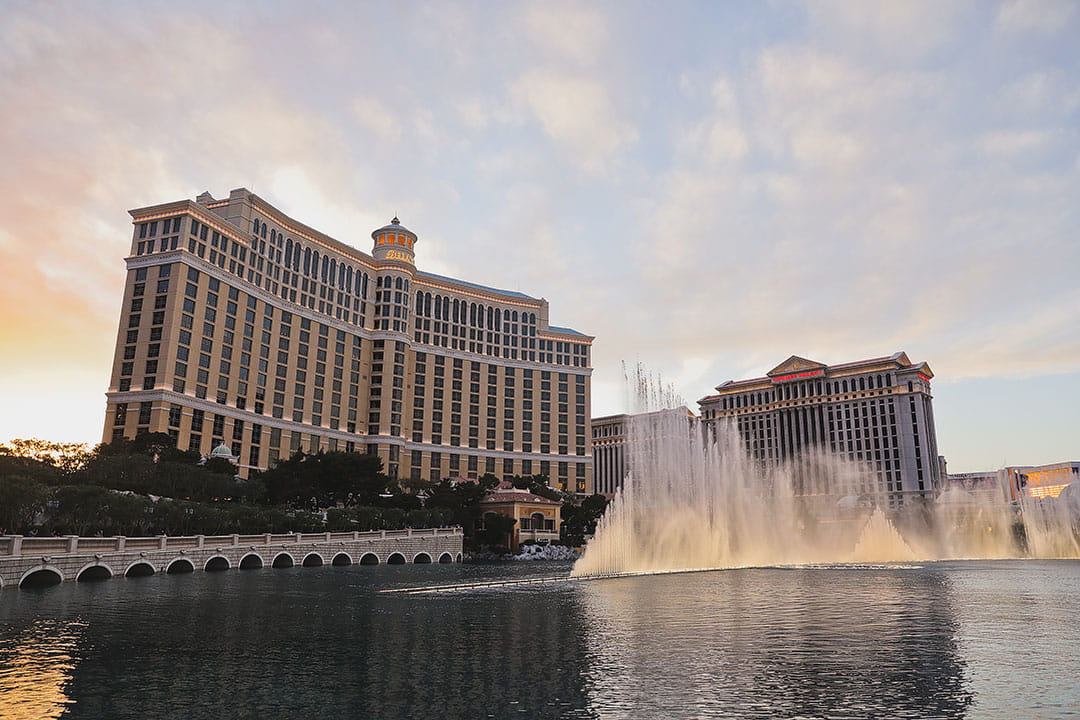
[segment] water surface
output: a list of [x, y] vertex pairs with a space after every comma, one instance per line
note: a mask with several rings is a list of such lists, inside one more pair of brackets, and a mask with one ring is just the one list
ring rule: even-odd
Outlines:
[[1080, 561], [984, 561], [895, 567], [768, 568], [576, 582], [430, 595], [384, 594], [381, 589], [533, 574], [568, 574], [569, 564], [457, 565], [304, 568], [132, 578], [0, 593], [0, 718], [594, 718], [1080, 718]]

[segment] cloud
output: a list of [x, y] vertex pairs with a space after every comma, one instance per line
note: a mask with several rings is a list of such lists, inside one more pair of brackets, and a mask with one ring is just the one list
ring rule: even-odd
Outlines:
[[682, 395], [695, 400], [721, 380], [761, 373], [794, 352], [832, 363], [903, 350], [930, 362], [940, 377], [1030, 375], [1080, 371], [1074, 268], [1080, 267], [1076, 187], [1080, 187], [1079, 70], [1069, 41], [1078, 16], [1070, 3], [816, 3], [679, 7], [570, 3], [326, 6], [318, 13], [285, 5], [195, 5], [21, 4], [0, 18], [0, 94], [8, 111], [0, 124], [0, 264], [18, 270], [0, 288], [0, 402], [12, 418], [26, 417], [54, 386], [80, 393], [68, 379], [79, 366], [88, 440], [98, 436], [131, 228], [125, 209], [246, 185], [294, 217], [366, 251], [371, 230], [396, 213], [421, 236], [421, 268], [550, 298], [552, 321], [596, 334], [595, 411], [620, 409], [621, 360], [642, 359], [679, 382]]
[[618, 117], [607, 90], [598, 80], [574, 74], [537, 70], [528, 73], [515, 83], [511, 93], [538, 121], [546, 134], [570, 158], [570, 162], [589, 172], [598, 171], [628, 145], [636, 141], [637, 133], [633, 126]]
[[845, 0], [815, 0], [804, 4], [812, 37], [823, 39], [822, 45], [841, 49], [865, 62], [875, 63], [882, 62], [908, 64], [920, 62], [955, 43], [962, 30], [971, 25], [975, 3], [964, 0], [941, 2], [937, 0], [908, 0], [904, 2], [849, 2]]
[[542, 53], [572, 62], [581, 66], [592, 66], [603, 56], [608, 37], [608, 20], [603, 17], [597, 8], [569, 2], [528, 3], [524, 8], [523, 22], [530, 37]]
[[1005, 32], [1016, 33], [1053, 34], [1063, 31], [1077, 15], [1075, 3], [1056, 0], [1006, 0], [999, 7], [996, 19], [997, 26]]
[[1053, 133], [1036, 130], [1024, 130], [1020, 131], [994, 131], [983, 134], [976, 141], [976, 146], [979, 151], [988, 155], [1003, 156], [1029, 155], [1043, 151], [1053, 145], [1055, 141]]
[[373, 134], [378, 141], [392, 144], [397, 142], [402, 135], [399, 116], [378, 99], [370, 96], [361, 96], [353, 99], [351, 107], [354, 116], [361, 127]]

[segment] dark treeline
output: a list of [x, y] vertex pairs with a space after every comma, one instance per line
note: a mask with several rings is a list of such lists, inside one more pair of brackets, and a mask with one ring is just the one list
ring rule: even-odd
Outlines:
[[[473, 529], [480, 501], [499, 484], [495, 476], [485, 476], [477, 483], [456, 483], [446, 480], [424, 488], [424, 501], [383, 473], [381, 460], [375, 455], [338, 452], [309, 455], [299, 453], [246, 480], [237, 479], [234, 466], [222, 457], [205, 460], [197, 453], [177, 449], [168, 434], [143, 434], [132, 440], [122, 440], [93, 447], [21, 439], [0, 447], [0, 534], [73, 535], [169, 535], [390, 530], [458, 525], [464, 528], [468, 547], [503, 545], [514, 524], [491, 524], [475, 535]], [[579, 504], [549, 487], [543, 476], [512, 478], [515, 486], [563, 502], [563, 540], [578, 545], [594, 527], [607, 502], [597, 495]]]

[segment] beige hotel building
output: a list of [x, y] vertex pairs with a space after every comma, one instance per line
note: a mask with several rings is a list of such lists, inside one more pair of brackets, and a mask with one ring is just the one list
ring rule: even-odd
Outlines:
[[579, 493], [592, 493], [590, 406], [590, 336], [549, 324], [547, 300], [420, 271], [414, 263], [418, 237], [396, 220], [372, 233], [373, 249], [369, 255], [292, 219], [244, 188], [218, 201], [209, 195], [133, 210], [134, 230], [107, 406], [104, 441], [153, 431], [171, 434], [179, 446], [207, 454], [224, 443], [238, 459], [242, 477], [296, 452], [345, 451], [378, 454], [388, 475], [410, 480], [543, 474], [555, 486]]
[[699, 400], [702, 421], [708, 426], [723, 422], [735, 425], [749, 455], [766, 466], [800, 458], [813, 449], [824, 450], [873, 470], [870, 475], [840, 479], [841, 483], [860, 483], [836, 486], [837, 478], [831, 475], [821, 484], [809, 473], [800, 473], [798, 492], [803, 495], [869, 495], [881, 497], [893, 511], [915, 499], [930, 500], [944, 487], [943, 459], [939, 458], [931, 392], [933, 373], [926, 362], [913, 363], [903, 351], [889, 356], [832, 365], [792, 356], [760, 378], [723, 382], [713, 394]]

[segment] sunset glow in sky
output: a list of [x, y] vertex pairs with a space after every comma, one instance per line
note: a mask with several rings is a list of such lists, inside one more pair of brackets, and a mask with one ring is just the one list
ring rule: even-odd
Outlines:
[[371, 231], [396, 214], [420, 236], [416, 263], [424, 270], [545, 297], [551, 302], [551, 322], [594, 335], [593, 416], [625, 410], [621, 361], [643, 362], [666, 377], [691, 404], [725, 380], [758, 376], [793, 354], [831, 364], [904, 352], [932, 366], [939, 446], [953, 472], [1080, 459], [1080, 6], [1067, 0], [987, 2], [635, 2], [585, 3], [323, 3], [7, 2], [0, 20], [0, 378], [0, 436], [99, 441], [131, 232], [128, 209], [246, 186], [298, 220], [369, 252]]

